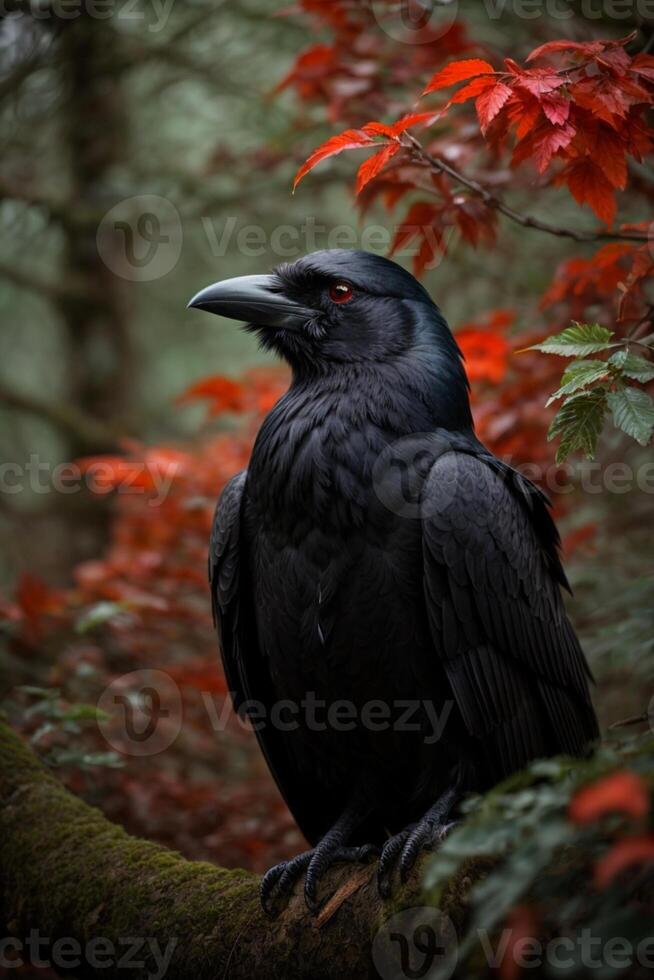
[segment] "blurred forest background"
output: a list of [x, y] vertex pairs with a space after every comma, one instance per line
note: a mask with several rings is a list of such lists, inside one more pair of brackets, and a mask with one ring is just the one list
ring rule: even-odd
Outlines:
[[[150, 2], [60, 5], [40, 0], [4, 0], [0, 25], [0, 104], [2, 131], [0, 174], [0, 392], [3, 481], [0, 503], [1, 693], [4, 711], [75, 789], [133, 831], [175, 846], [188, 855], [260, 870], [302, 846], [248, 733], [232, 718], [224, 731], [214, 731], [206, 699], [220, 712], [226, 696], [211, 625], [205, 577], [206, 538], [215, 501], [225, 480], [245, 465], [253, 433], [285, 384], [285, 373], [232, 323], [185, 309], [195, 291], [218, 278], [267, 271], [278, 262], [329, 245], [387, 250], [412, 198], [389, 211], [389, 199], [369, 194], [356, 211], [351, 188], [354, 162], [346, 155], [322, 165], [291, 195], [292, 176], [313, 148], [342, 128], [411, 111], [428, 78], [452, 58], [523, 59], [536, 45], [551, 39], [619, 38], [636, 30], [635, 49], [648, 51], [654, 40], [654, 20], [632, 10], [618, 18], [602, 14], [600, 5], [561, 3], [566, 16], [517, 16], [517, 4], [440, 4], [433, 38], [414, 45], [403, 41], [400, 4], [306, 1], [287, 8], [263, 0]], [[595, 471], [575, 457], [558, 469], [546, 434], [554, 409], [544, 407], [562, 372], [556, 358], [514, 352], [581, 319], [618, 329], [613, 297], [626, 275], [616, 253], [593, 265], [602, 244], [546, 234], [499, 218], [495, 236], [447, 234], [448, 252], [424, 272], [424, 281], [466, 349], [480, 434], [492, 449], [517, 464], [536, 462], [548, 474], [575, 596], [569, 607], [597, 677], [597, 702], [603, 725], [647, 712], [653, 681], [652, 527], [654, 482], [651, 451], [609, 426], [601, 437]], [[462, 116], [461, 126], [441, 130], [438, 140], [518, 209], [580, 231], [597, 229], [597, 217], [535, 171], [512, 171], [498, 154], [479, 159], [475, 116]], [[145, 668], [165, 671], [179, 687], [185, 721], [173, 744], [158, 754], [137, 756], [110, 717], [99, 734], [95, 706], [108, 684], [135, 698]], [[638, 223], [652, 213], [654, 170], [631, 160], [629, 190], [620, 196], [620, 221]], [[107, 456], [103, 479], [74, 493], [52, 487], [62, 464]], [[623, 463], [644, 477], [608, 491], [601, 473]], [[644, 277], [638, 321], [651, 316], [651, 283]], [[408, 242], [395, 257], [411, 268], [416, 242]], [[157, 477], [172, 479], [162, 502]], [[112, 492], [127, 481], [136, 492]]]

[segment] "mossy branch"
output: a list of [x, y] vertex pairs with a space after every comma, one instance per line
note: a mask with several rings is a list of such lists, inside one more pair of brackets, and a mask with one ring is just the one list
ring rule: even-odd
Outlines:
[[[265, 916], [258, 902], [259, 877], [243, 870], [229, 871], [207, 863], [189, 861], [159, 845], [134, 838], [66, 790], [44, 767], [14, 731], [0, 722], [0, 913], [8, 935], [20, 939], [34, 929], [49, 940], [41, 955], [59, 939], [72, 939], [82, 947], [101, 936], [116, 948], [130, 936], [157, 940], [161, 951], [175, 944], [165, 974], [178, 980], [228, 977], [232, 980], [283, 977], [287, 980], [376, 976], [370, 958], [371, 941], [384, 918], [400, 907], [421, 904], [416, 884], [404, 890], [389, 907], [381, 907], [374, 879], [374, 866], [333, 868], [323, 882], [325, 896], [331, 896], [318, 918], [309, 917], [298, 894], [275, 920]], [[66, 969], [67, 975], [129, 979], [157, 975], [157, 963], [147, 961], [148, 943], [131, 966], [114, 964], [96, 969], [82, 958], [80, 969]]]

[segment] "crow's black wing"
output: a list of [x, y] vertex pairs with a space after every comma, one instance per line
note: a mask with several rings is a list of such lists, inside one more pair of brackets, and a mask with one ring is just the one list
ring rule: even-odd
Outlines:
[[599, 733], [587, 685], [591, 674], [563, 606], [559, 583], [566, 583], [557, 554], [558, 536], [543, 496], [532, 484], [494, 458], [450, 451], [435, 461], [425, 485], [423, 499], [423, 542], [427, 611], [435, 646], [443, 661], [457, 706], [477, 747], [478, 760], [491, 783], [525, 765], [532, 758], [559, 752], [577, 754]]
[[[262, 705], [268, 715], [274, 700], [267, 662], [261, 651], [257, 636], [246, 550], [242, 539], [243, 501], [247, 471], [242, 471], [227, 483], [221, 495], [214, 518], [210, 540], [209, 575], [214, 621], [217, 629], [225, 674], [235, 709], [247, 711], [248, 702]], [[315, 815], [311, 811], [309, 798], [292, 762], [282, 732], [256, 714], [253, 718], [257, 739], [270, 770], [286, 802], [304, 833], [311, 839], [315, 834]]]

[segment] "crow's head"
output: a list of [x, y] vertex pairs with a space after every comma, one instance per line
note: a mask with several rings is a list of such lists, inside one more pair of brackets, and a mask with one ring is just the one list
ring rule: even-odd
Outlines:
[[269, 275], [239, 277], [219, 282], [204, 289], [191, 300], [190, 306], [246, 322], [246, 328], [256, 333], [264, 347], [275, 351], [287, 360], [299, 374], [335, 370], [339, 364], [391, 361], [414, 353], [422, 362], [431, 360], [449, 368], [450, 377], [465, 387], [465, 376], [460, 365], [460, 353], [446, 322], [426, 291], [413, 276], [396, 263], [380, 256], [362, 251], [335, 249], [312, 253], [294, 262], [280, 265]]

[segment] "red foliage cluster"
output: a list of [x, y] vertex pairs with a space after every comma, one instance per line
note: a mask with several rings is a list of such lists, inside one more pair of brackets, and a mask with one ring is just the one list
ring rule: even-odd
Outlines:
[[[129, 830], [179, 849], [189, 856], [259, 870], [301, 849], [301, 838], [262, 761], [253, 737], [231, 711], [211, 617], [206, 572], [207, 542], [216, 501], [224, 483], [247, 464], [253, 431], [285, 385], [284, 371], [253, 371], [238, 380], [214, 377], [186, 391], [180, 401], [207, 397], [212, 413], [248, 410], [237, 429], [208, 437], [184, 451], [169, 447], [148, 448], [130, 442], [127, 455], [83, 460], [83, 470], [95, 473], [89, 487], [98, 494], [115, 493], [110, 545], [103, 556], [77, 566], [72, 589], [53, 591], [34, 575], [23, 575], [13, 601], [1, 604], [0, 615], [11, 634], [17, 681], [58, 688], [62, 713], [70, 704], [96, 703], [108, 686], [118, 680], [125, 695], [136, 697], [143, 683], [141, 671], [150, 668], [166, 672], [180, 691], [183, 723], [174, 744], [158, 755], [140, 757], [130, 754], [129, 740], [121, 739], [122, 713], [116, 708], [117, 736], [108, 743], [95, 724], [73, 739], [87, 752], [117, 751], [124, 764], [122, 768], [94, 768], [91, 778], [74, 757], [61, 769], [69, 785], [87, 796]], [[68, 745], [71, 735], [47, 723], [50, 701], [20, 710], [34, 695], [17, 692], [10, 714], [44, 754]], [[50, 664], [46, 676], [32, 671], [37, 665], [42, 672], [44, 659]]]
[[397, 3], [392, 0], [378, 0], [373, 4], [361, 3], [356, 0], [300, 0], [299, 6], [287, 12], [306, 14], [316, 30], [327, 28], [332, 35], [331, 42], [313, 44], [300, 53], [291, 69], [277, 85], [276, 92], [292, 88], [303, 103], [317, 103], [325, 107], [330, 121], [358, 120], [364, 111], [388, 112], [399, 108], [398, 94], [408, 86], [419, 84], [424, 75], [446, 59], [478, 47], [469, 37], [462, 21], [451, 24], [445, 34], [424, 24], [420, 32], [420, 44], [398, 44]]
[[653, 101], [654, 57], [643, 53], [632, 59], [623, 47], [636, 36], [632, 35], [619, 41], [599, 41], [585, 42], [559, 41], [545, 44], [531, 52], [526, 63], [552, 58], [563, 63], [559, 66], [520, 67], [512, 58], [505, 59], [504, 70], [496, 71], [490, 63], [479, 59], [452, 63], [432, 77], [425, 91], [430, 93], [467, 79], [467, 84], [449, 101], [443, 113], [452, 105], [474, 98], [481, 131], [495, 149], [501, 148], [509, 133], [515, 137], [512, 166], [531, 160], [542, 174], [556, 158], [564, 164], [554, 179], [558, 183], [565, 183], [579, 205], [588, 204], [600, 219], [611, 225], [616, 210], [615, 191], [626, 187], [628, 154], [639, 160], [652, 148], [651, 133], [647, 127], [644, 114]]
[[[642, 822], [649, 816], [651, 808], [650, 789], [641, 775], [629, 770], [619, 770], [581, 788], [572, 799], [569, 808], [569, 819], [575, 823], [582, 825], [592, 824], [610, 815], [621, 814], [635, 822]], [[595, 886], [606, 889], [617, 876], [630, 869], [639, 868], [654, 861], [654, 833], [639, 833], [620, 837], [604, 852], [595, 865], [594, 874]]]

